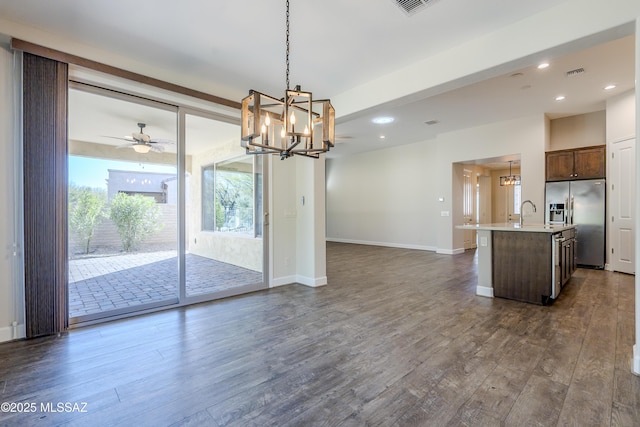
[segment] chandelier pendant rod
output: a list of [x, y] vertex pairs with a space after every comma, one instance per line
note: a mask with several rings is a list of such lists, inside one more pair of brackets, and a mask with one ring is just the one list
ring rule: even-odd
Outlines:
[[253, 90], [242, 100], [241, 123], [241, 146], [246, 149], [247, 154], [280, 154], [281, 160], [297, 154], [314, 158], [334, 147], [335, 133], [335, 110], [328, 99], [313, 100], [311, 92], [303, 91], [299, 85], [292, 88], [290, 81], [290, 0], [286, 0], [285, 40], [286, 90], [283, 98], [275, 98]]
[[286, 90], [290, 90], [290, 80], [289, 76], [290, 72], [290, 58], [289, 60], [290, 52], [290, 42], [289, 38], [290, 32], [290, 19], [289, 4], [289, 0], [286, 0]]

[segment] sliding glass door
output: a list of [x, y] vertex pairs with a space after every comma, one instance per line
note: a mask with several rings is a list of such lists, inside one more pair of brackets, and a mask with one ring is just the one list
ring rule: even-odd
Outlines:
[[247, 155], [239, 148], [238, 139], [240, 132], [239, 126], [202, 113], [190, 112], [184, 113], [185, 133], [185, 167], [187, 179], [185, 187], [185, 267], [186, 297], [190, 299], [217, 298], [264, 288], [263, 211], [263, 199], [262, 158]]
[[72, 86], [69, 91], [69, 209], [68, 213], [69, 243], [69, 318], [74, 323], [172, 304], [178, 303], [177, 214], [177, 108], [120, 94], [106, 93], [89, 88]]
[[69, 319], [71, 324], [111, 318], [172, 305], [176, 306], [224, 297], [265, 288], [265, 262], [263, 157], [247, 156], [238, 144], [239, 126], [234, 119], [75, 83], [69, 90], [69, 236]]

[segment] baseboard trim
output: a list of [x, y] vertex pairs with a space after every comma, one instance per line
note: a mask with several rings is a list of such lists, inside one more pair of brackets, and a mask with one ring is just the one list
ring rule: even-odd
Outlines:
[[312, 278], [300, 275], [291, 275], [278, 278], [273, 278], [271, 282], [269, 287], [272, 288], [283, 286], [296, 283], [312, 287], [318, 287], [322, 286], [327, 285], [328, 281], [326, 276], [316, 278]]
[[14, 326], [9, 326], [0, 328], [0, 342], [5, 342], [25, 338], [26, 336], [26, 329], [24, 324], [17, 325], [15, 331], [14, 335]]
[[303, 276], [298, 275], [297, 278], [296, 282], [310, 287], [318, 287], [327, 285], [328, 281], [326, 276], [322, 277], [315, 278], [311, 278]]
[[458, 248], [456, 249], [437, 249], [436, 253], [439, 254], [454, 255], [461, 254], [465, 252], [465, 249], [463, 248]]
[[411, 249], [429, 251], [436, 251], [436, 247], [429, 246], [409, 244], [382, 242], [348, 239], [326, 237], [326, 241], [330, 242], [343, 243], [365, 245], [374, 246], [393, 247], [391, 248]]
[[297, 276], [293, 275], [291, 276], [287, 276], [275, 278], [272, 278], [272, 279], [269, 285], [269, 288], [273, 288], [281, 286], [283, 286], [291, 284], [296, 283], [296, 277]]
[[636, 375], [640, 376], [640, 349], [638, 348], [638, 344], [633, 345], [633, 373]]
[[487, 297], [491, 298], [495, 297], [493, 292], [495, 290], [491, 287], [481, 286], [477, 286], [476, 290], [476, 294], [479, 296]]

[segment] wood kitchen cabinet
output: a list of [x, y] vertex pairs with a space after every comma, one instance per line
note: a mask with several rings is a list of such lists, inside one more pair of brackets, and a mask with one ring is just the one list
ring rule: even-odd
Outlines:
[[606, 174], [606, 146], [602, 146], [588, 147], [571, 150], [564, 150], [549, 152], [546, 153], [546, 181], [558, 181], [605, 178]]
[[557, 298], [560, 292], [575, 271], [576, 237], [575, 226], [563, 226], [562, 231], [552, 233], [538, 232], [529, 232], [524, 228], [513, 229], [519, 231], [492, 231], [492, 270], [493, 296], [536, 304], [545, 305]]
[[492, 231], [492, 267], [494, 296], [541, 305], [548, 303], [552, 295], [552, 277], [553, 269], [552, 246], [553, 239], [550, 233], [527, 232], [521, 231]]

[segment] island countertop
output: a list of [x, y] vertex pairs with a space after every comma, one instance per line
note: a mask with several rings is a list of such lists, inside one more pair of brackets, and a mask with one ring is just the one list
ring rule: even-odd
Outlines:
[[528, 232], [556, 233], [571, 229], [576, 227], [576, 225], [554, 224], [550, 225], [542, 224], [525, 224], [521, 226], [518, 222], [512, 223], [502, 223], [480, 224], [472, 224], [455, 226], [459, 229], [470, 230], [503, 231]]
[[545, 305], [557, 298], [561, 290], [575, 269], [575, 244], [576, 226], [561, 224], [538, 224], [526, 223], [522, 226], [518, 223], [496, 223], [456, 226], [457, 229], [477, 231], [478, 283], [476, 290], [476, 295], [492, 297], [501, 297], [524, 302]]

